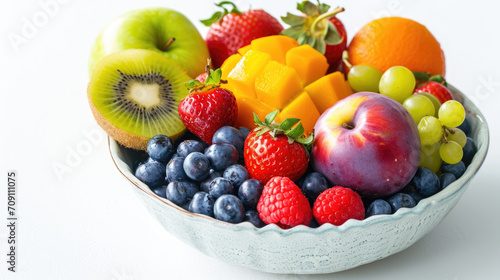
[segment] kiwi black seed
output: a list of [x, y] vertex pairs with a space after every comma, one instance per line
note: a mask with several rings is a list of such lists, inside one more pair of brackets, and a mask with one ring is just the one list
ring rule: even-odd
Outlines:
[[174, 140], [181, 135], [186, 129], [178, 115], [178, 104], [188, 93], [185, 83], [191, 79], [175, 62], [154, 51], [130, 49], [116, 52], [102, 59], [94, 68], [88, 88], [88, 96], [91, 109], [99, 125], [113, 138], [126, 147], [145, 151], [148, 140], [156, 134], [165, 134]]

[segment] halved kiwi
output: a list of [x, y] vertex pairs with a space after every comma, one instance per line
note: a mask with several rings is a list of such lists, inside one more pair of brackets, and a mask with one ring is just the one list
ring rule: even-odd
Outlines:
[[178, 104], [188, 93], [185, 83], [191, 79], [175, 62], [156, 52], [148, 50], [129, 49], [116, 52], [103, 58], [96, 66], [92, 74], [88, 89], [88, 96], [91, 109], [97, 122], [110, 136], [123, 145], [130, 148], [141, 150], [145, 150], [147, 143], [152, 136], [159, 134], [163, 134], [175, 139], [184, 133], [186, 128], [180, 119], [178, 112]]

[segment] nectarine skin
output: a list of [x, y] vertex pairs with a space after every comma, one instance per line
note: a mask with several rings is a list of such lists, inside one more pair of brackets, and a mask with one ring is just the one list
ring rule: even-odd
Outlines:
[[315, 126], [315, 139], [311, 151], [314, 169], [326, 176], [332, 184], [352, 188], [361, 195], [367, 197], [381, 197], [397, 192], [407, 185], [417, 170], [420, 156], [420, 140], [416, 124], [406, 109], [399, 103], [381, 94], [366, 92], [361, 92], [352, 95], [338, 102], [322, 114]]

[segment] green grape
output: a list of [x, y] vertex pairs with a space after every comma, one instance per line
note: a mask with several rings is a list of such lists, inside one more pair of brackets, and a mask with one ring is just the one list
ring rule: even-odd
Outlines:
[[382, 76], [380, 80], [379, 86], [379, 90], [381, 94], [385, 95], [401, 103], [413, 93], [415, 87], [416, 81], [413, 73], [408, 69], [402, 66], [393, 66], [386, 71]]
[[418, 125], [421, 119], [426, 116], [434, 116], [435, 110], [433, 103], [427, 97], [423, 95], [416, 94], [411, 96], [404, 100], [403, 105], [408, 111], [414, 120], [417, 125]]
[[432, 116], [426, 116], [421, 119], [418, 125], [418, 129], [420, 137], [421, 143], [423, 145], [431, 145], [436, 143], [440, 141], [443, 135], [443, 129], [441, 124], [439, 120]]
[[420, 158], [419, 163], [419, 167], [424, 167], [429, 169], [435, 173], [437, 173], [440, 169], [440, 167], [442, 163], [441, 157], [439, 152], [441, 144], [442, 143], [438, 142], [432, 145], [422, 145], [421, 148]]
[[367, 91], [372, 92], [379, 92], [379, 82], [381, 78], [382, 74], [379, 70], [374, 67], [367, 65], [354, 65], [349, 71], [348, 75], [348, 79], [349, 83], [355, 92]]
[[467, 141], [467, 137], [465, 133], [461, 130], [458, 128], [446, 128], [447, 132], [446, 137], [448, 141], [453, 141], [457, 143], [463, 148], [465, 145]]
[[435, 96], [430, 93], [426, 92], [421, 92], [417, 94], [426, 96], [433, 104], [435, 109], [435, 112], [434, 117], [438, 118], [438, 112], [441, 105], [441, 103]]
[[463, 106], [458, 101], [450, 100], [443, 103], [440, 108], [438, 112], [439, 119], [444, 126], [449, 127], [457, 127], [461, 125], [465, 118], [465, 111]]
[[457, 143], [453, 141], [448, 141], [444, 143], [440, 146], [439, 152], [441, 157], [443, 161], [449, 164], [455, 164], [461, 161], [461, 160], [463, 156], [463, 151], [461, 146]]

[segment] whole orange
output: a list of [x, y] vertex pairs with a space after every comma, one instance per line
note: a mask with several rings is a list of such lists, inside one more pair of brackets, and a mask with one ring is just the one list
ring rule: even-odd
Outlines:
[[419, 23], [409, 19], [398, 17], [386, 17], [372, 21], [359, 30], [352, 40], [348, 47], [349, 60], [352, 65], [356, 65], [363, 64], [370, 65], [378, 69], [383, 73], [392, 66], [404, 66], [415, 72], [424, 72], [433, 75], [441, 74], [445, 76], [445, 58], [439, 43], [426, 27]]

